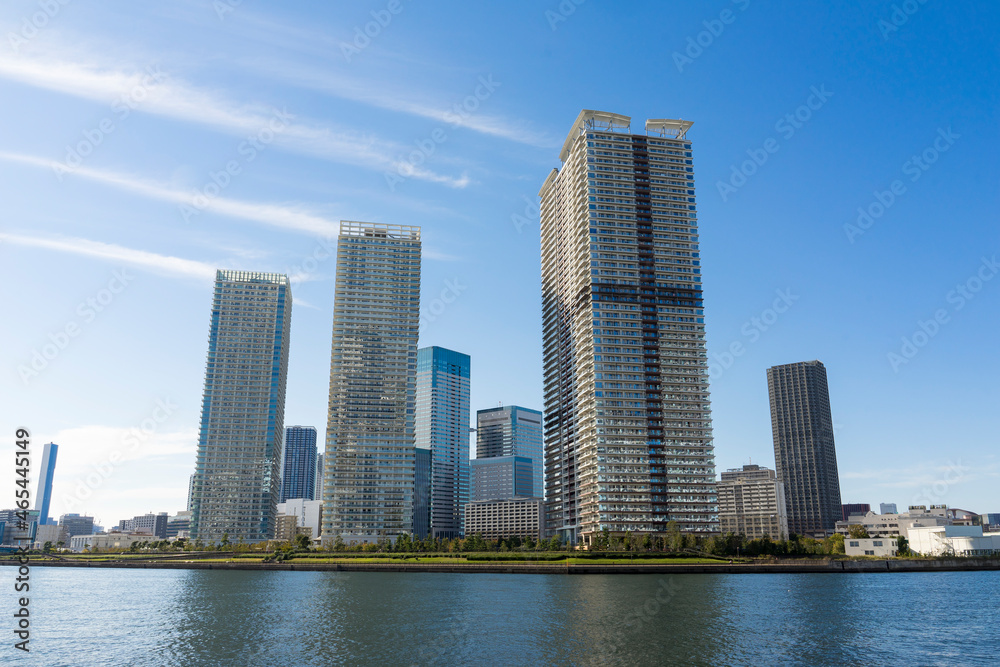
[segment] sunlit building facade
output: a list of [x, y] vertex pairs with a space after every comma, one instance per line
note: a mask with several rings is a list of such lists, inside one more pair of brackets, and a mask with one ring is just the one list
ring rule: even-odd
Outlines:
[[323, 538], [327, 543], [339, 537], [346, 543], [373, 542], [413, 531], [415, 456], [414, 416], [420, 288], [421, 244], [419, 227], [343, 221], [338, 240], [328, 419], [325, 453]]
[[195, 473], [191, 490], [191, 538], [218, 543], [225, 535], [230, 542], [254, 542], [274, 538], [276, 507], [279, 498], [285, 394], [293, 297], [287, 275], [231, 270], [217, 271], [212, 307], [203, 402]]
[[644, 132], [634, 133], [630, 117], [584, 109], [574, 123], [560, 153], [562, 168], [553, 170], [540, 189], [544, 381], [545, 492], [547, 501], [547, 531], [571, 542], [588, 544], [599, 531], [664, 534], [670, 521], [689, 534], [718, 532], [717, 506], [698, 230], [689, 120], [647, 120]]

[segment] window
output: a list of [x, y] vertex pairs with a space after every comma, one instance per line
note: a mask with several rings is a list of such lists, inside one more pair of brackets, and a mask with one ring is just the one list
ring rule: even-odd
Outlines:
[[849, 544], [849, 546], [854, 547], [859, 547], [860, 545], [861, 544], [857, 541], [851, 541]]
[[883, 546], [883, 541], [874, 541], [872, 546], [879, 547]]

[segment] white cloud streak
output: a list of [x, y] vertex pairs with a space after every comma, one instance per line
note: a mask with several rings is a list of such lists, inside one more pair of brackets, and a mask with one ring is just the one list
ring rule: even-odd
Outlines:
[[[316, 235], [326, 236], [335, 235], [339, 232], [339, 223], [314, 214], [302, 207], [284, 206], [264, 203], [248, 202], [217, 196], [200, 201], [201, 208], [229, 217], [249, 220], [273, 227]], [[89, 168], [81, 166], [72, 171], [72, 175], [129, 191], [150, 198], [187, 206], [196, 211], [195, 194], [114, 172]], [[66, 170], [62, 163], [37, 157], [0, 151], [0, 159], [12, 162], [56, 170]]]
[[[270, 128], [278, 110], [263, 104], [236, 104], [218, 94], [166, 75], [154, 67], [144, 71], [134, 67], [85, 64], [82, 56], [75, 57], [73, 62], [18, 55], [0, 59], [0, 76], [29, 85], [100, 102], [128, 97], [138, 103], [139, 111], [206, 126], [228, 134], [255, 135]], [[280, 132], [275, 133], [274, 144], [294, 152], [359, 167], [388, 172], [401, 172], [408, 177], [458, 188], [465, 187], [470, 181], [466, 174], [458, 177], [438, 173], [424, 167], [411, 165], [403, 156], [409, 148], [357, 132], [343, 131], [317, 123], [293, 122], [284, 123]]]

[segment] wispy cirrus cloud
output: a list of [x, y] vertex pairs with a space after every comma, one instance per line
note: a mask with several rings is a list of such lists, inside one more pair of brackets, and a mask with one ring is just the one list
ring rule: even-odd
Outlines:
[[32, 247], [113, 261], [150, 270], [158, 274], [204, 280], [214, 280], [217, 268], [207, 263], [182, 258], [158, 254], [117, 245], [79, 238], [58, 236], [54, 237], [29, 236], [20, 234], [0, 233], [0, 241], [27, 247]]
[[274, 145], [290, 151], [340, 163], [380, 171], [399, 171], [408, 177], [461, 189], [471, 182], [467, 175], [456, 176], [444, 174], [407, 162], [402, 156], [411, 149], [363, 132], [340, 129], [323, 123], [298, 121], [295, 115], [262, 103], [235, 103], [216, 91], [196, 86], [155, 68], [144, 69], [132, 65], [99, 63], [92, 54], [73, 54], [73, 59], [60, 59], [30, 55], [26, 53], [0, 58], [0, 76], [29, 85], [104, 103], [128, 95], [138, 88], [143, 91], [139, 111], [210, 127], [217, 131], [237, 135], [260, 132], [270, 127], [277, 113], [291, 121], [283, 122], [281, 131], [275, 134]]
[[[307, 68], [297, 64], [276, 65], [271, 61], [249, 65], [255, 71], [287, 83], [323, 93], [338, 98], [360, 103], [382, 109], [416, 116], [481, 133], [540, 148], [548, 148], [558, 145], [556, 139], [544, 133], [531, 129], [526, 121], [508, 119], [497, 115], [474, 111], [467, 111], [461, 107], [463, 99], [455, 100], [449, 109], [447, 104], [434, 104], [418, 100], [412, 95], [384, 85], [373, 85], [371, 80], [358, 80], [324, 71]], [[500, 82], [494, 82], [490, 74], [490, 83], [499, 87]], [[480, 82], [472, 82], [472, 88], [479, 86]]]
[[[195, 203], [195, 194], [112, 171], [77, 166], [72, 175], [91, 180], [150, 198], [214, 212], [229, 217], [253, 221], [267, 226], [309, 234], [327, 236], [336, 235], [340, 229], [338, 223], [308, 211], [305, 207], [243, 201], [219, 196]], [[61, 163], [33, 156], [0, 151], [0, 160], [57, 170], [65, 168]]]

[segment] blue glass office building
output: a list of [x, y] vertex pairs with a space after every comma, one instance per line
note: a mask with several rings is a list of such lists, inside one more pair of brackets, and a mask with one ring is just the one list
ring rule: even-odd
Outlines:
[[256, 542], [273, 538], [280, 485], [280, 469], [292, 299], [288, 277], [280, 274], [219, 270], [215, 284], [196, 467], [191, 496], [191, 537], [207, 542], [219, 542], [225, 534], [231, 542]]
[[290, 499], [302, 499], [315, 500], [315, 483], [317, 448], [317, 432], [314, 427], [293, 426], [285, 428], [284, 454], [284, 463], [280, 499], [282, 503]]
[[517, 456], [531, 458], [533, 470], [532, 474], [533, 488], [528, 495], [534, 497], [543, 497], [544, 493], [543, 487], [544, 467], [543, 446], [542, 413], [536, 410], [511, 405], [477, 411], [477, 459], [499, 457]]
[[35, 509], [39, 510], [39, 525], [55, 524], [49, 516], [53, 479], [58, 450], [58, 445], [51, 443], [44, 444], [41, 471], [37, 492]]
[[469, 429], [470, 407], [470, 355], [435, 346], [420, 349], [417, 356], [415, 433], [417, 449], [431, 450], [430, 515], [430, 530], [433, 537], [454, 538], [463, 535], [464, 506], [469, 500]]

